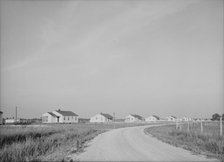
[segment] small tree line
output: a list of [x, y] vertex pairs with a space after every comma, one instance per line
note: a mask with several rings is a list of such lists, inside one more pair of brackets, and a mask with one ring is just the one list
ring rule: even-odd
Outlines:
[[214, 115], [213, 113], [211, 120], [215, 121], [220, 120], [221, 116], [223, 121], [224, 119], [224, 114], [221, 115], [217, 113], [215, 113]]

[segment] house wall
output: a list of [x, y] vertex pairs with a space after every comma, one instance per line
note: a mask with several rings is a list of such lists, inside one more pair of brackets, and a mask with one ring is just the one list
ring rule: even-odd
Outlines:
[[133, 122], [142, 121], [136, 118], [131, 115], [129, 115], [125, 117], [125, 122]]
[[90, 122], [93, 123], [101, 123], [110, 122], [111, 120], [106, 118], [106, 117], [100, 114], [98, 114], [90, 118]]
[[182, 120], [185, 121], [191, 121], [191, 118], [185, 117], [183, 117]]
[[170, 121], [176, 121], [176, 119], [172, 117], [167, 117], [167, 120]]
[[63, 116], [63, 122], [66, 123], [78, 123], [78, 116]]
[[15, 119], [6, 119], [5, 122], [6, 124], [10, 124], [15, 123]]
[[57, 112], [58, 111], [54, 111], [51, 113], [53, 113], [57, 116], [59, 116], [59, 123], [64, 123], [64, 116]]
[[151, 116], [147, 118], [146, 117], [146, 122], [157, 121], [158, 119], [152, 116]]
[[0, 113], [0, 124], [3, 124], [3, 115], [4, 114]]
[[57, 118], [53, 116], [48, 113], [46, 113], [42, 115], [42, 123], [57, 123]]

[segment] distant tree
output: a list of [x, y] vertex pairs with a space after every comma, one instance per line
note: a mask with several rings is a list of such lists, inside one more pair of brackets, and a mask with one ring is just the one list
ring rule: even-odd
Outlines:
[[212, 115], [212, 119], [211, 120], [215, 121], [216, 120], [220, 120], [220, 115], [217, 113], [216, 113]]
[[224, 120], [224, 114], [222, 114], [222, 120]]

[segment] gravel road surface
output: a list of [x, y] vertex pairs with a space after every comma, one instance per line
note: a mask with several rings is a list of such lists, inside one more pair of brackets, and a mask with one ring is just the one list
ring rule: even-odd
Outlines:
[[146, 135], [144, 132], [144, 128], [151, 126], [140, 126], [138, 127], [131, 127], [116, 129], [109, 131], [99, 135], [87, 144], [88, 145], [81, 154], [73, 154], [71, 158], [75, 160], [86, 161], [219, 161], [214, 159], [209, 159], [204, 156], [192, 154], [191, 152], [162, 142], [154, 138], [150, 135]]

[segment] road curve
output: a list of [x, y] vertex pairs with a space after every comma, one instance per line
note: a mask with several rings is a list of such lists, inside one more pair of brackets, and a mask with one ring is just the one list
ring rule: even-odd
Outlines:
[[215, 159], [208, 159], [204, 156], [200, 155], [194, 155], [189, 151], [169, 145], [158, 140], [157, 139], [145, 134], [144, 131], [145, 128], [151, 126], [141, 126], [137, 127], [131, 127], [116, 129], [109, 131], [99, 135], [90, 142], [88, 143], [88, 147], [86, 147], [83, 153], [71, 155], [74, 160], [85, 161], [219, 161]]

